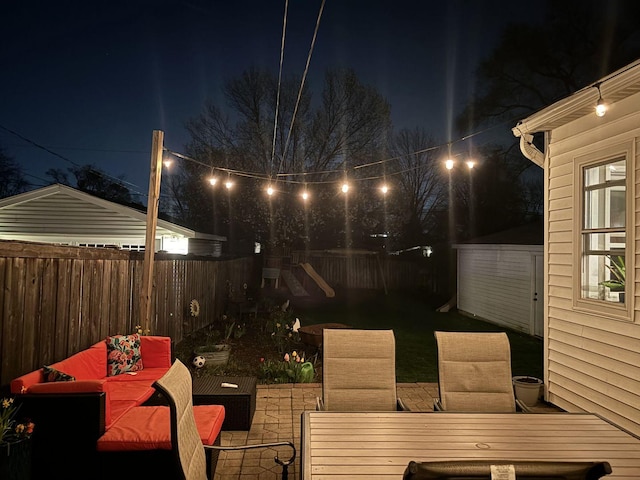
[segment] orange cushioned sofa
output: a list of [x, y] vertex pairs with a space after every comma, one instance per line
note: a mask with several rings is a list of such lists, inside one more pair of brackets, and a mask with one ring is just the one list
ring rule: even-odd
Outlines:
[[[21, 407], [20, 415], [30, 418], [35, 424], [33, 439], [33, 456], [34, 478], [49, 478], [60, 462], [66, 462], [71, 459], [75, 462], [81, 458], [90, 465], [95, 455], [97, 440], [133, 408], [142, 405], [153, 404], [158, 397], [152, 384], [164, 375], [172, 365], [171, 337], [149, 336], [139, 336], [139, 356], [141, 367], [132, 371], [114, 374], [107, 362], [109, 351], [107, 345], [110, 337], [49, 367], [62, 374], [63, 381], [46, 377], [42, 368], [14, 379], [11, 383], [11, 390]], [[78, 472], [77, 478], [87, 478], [87, 472]], [[65, 474], [73, 477], [73, 473], [66, 469]]]

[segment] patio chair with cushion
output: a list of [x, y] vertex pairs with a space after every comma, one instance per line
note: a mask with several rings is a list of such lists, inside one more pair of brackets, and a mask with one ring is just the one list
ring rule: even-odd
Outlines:
[[295, 446], [290, 442], [277, 442], [249, 445], [233, 446], [203, 445], [198, 430], [193, 411], [192, 398], [192, 384], [190, 372], [187, 367], [176, 359], [170, 370], [160, 379], [155, 382], [155, 386], [168, 400], [170, 412], [171, 441], [172, 451], [181, 476], [177, 476], [186, 480], [212, 480], [214, 473], [210, 467], [211, 461], [206, 458], [205, 450], [210, 450], [217, 460], [218, 451], [233, 450], [241, 450], [261, 448], [270, 448], [282, 446], [289, 447], [293, 450], [292, 457], [284, 461], [275, 456], [274, 461], [283, 467], [281, 479], [286, 480], [288, 476], [288, 466], [293, 463], [296, 455]]
[[508, 336], [503, 332], [450, 332], [436, 331], [438, 376], [439, 398], [434, 401], [434, 410], [456, 412], [494, 412], [507, 413], [519, 410], [526, 412], [531, 411], [528, 407], [515, 399], [512, 381], [510, 346]]
[[487, 479], [493, 478], [491, 466], [513, 466], [514, 473], [517, 479], [538, 480], [597, 480], [613, 472], [608, 462], [597, 462], [581, 461], [577, 462], [559, 461], [519, 461], [497, 460], [486, 461], [478, 460], [462, 460], [458, 461], [410, 462], [403, 475], [403, 480], [441, 480], [454, 479], [458, 480]]
[[325, 411], [383, 411], [408, 410], [401, 400], [397, 397], [395, 363], [395, 338], [392, 330], [324, 329], [323, 334], [322, 398], [317, 398], [316, 410]]

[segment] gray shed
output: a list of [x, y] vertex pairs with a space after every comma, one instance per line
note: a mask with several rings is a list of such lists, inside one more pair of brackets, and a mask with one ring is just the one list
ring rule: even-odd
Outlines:
[[453, 245], [457, 250], [457, 307], [460, 312], [475, 317], [506, 327], [536, 336], [543, 337], [543, 226], [541, 222], [536, 222], [519, 227]]

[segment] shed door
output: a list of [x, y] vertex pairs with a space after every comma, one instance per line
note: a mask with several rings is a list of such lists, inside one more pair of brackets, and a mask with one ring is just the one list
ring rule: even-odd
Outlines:
[[535, 278], [533, 284], [534, 288], [533, 295], [533, 330], [531, 333], [536, 336], [543, 337], [544, 335], [544, 270], [543, 255], [534, 255], [534, 264], [535, 262], [534, 274]]

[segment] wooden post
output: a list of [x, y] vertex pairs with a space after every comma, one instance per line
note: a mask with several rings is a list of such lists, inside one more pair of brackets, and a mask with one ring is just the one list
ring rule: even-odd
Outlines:
[[144, 334], [150, 333], [151, 319], [151, 302], [153, 286], [153, 267], [155, 247], [155, 239], [160, 191], [162, 164], [163, 140], [164, 132], [157, 130], [153, 130], [149, 186], [146, 221], [146, 234], [142, 286], [142, 290], [140, 296], [140, 319]]

